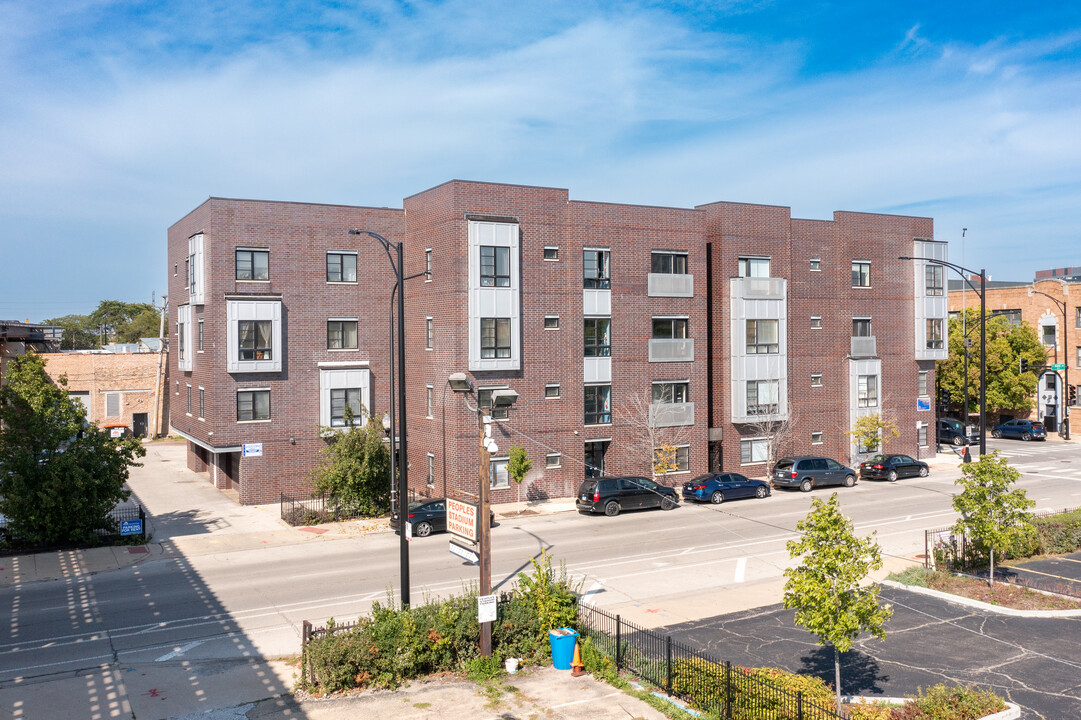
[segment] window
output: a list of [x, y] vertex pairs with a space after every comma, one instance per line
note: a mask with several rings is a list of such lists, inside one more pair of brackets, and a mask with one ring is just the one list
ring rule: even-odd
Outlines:
[[928, 447], [928, 432], [927, 434], [928, 423], [919, 423], [917, 427], [918, 441], [918, 446], [923, 447]]
[[767, 320], [746, 320], [746, 354], [775, 354], [779, 353], [778, 332], [778, 320], [774, 319]]
[[426, 317], [425, 336], [425, 348], [429, 350], [433, 349], [433, 317]]
[[178, 263], [174, 263], [174, 276], [178, 276]]
[[559, 257], [559, 250], [558, 246], [545, 246], [543, 250], [543, 259], [547, 261], [558, 261]]
[[1076, 366], [1081, 368], [1081, 346], [1076, 348]]
[[821, 373], [811, 374], [811, 387], [822, 387], [823, 383]]
[[[121, 413], [121, 393], [106, 393], [105, 397], [106, 405], [106, 417], [119, 417]], [[188, 412], [190, 413], [190, 399]]]
[[811, 444], [823, 444], [823, 431], [813, 431], [811, 434]]
[[358, 345], [358, 320], [340, 320], [328, 320], [327, 325], [327, 349], [357, 349]]
[[925, 267], [925, 291], [927, 296], [942, 296], [944, 293], [944, 270], [943, 266], [935, 264], [927, 264]]
[[929, 396], [928, 377], [928, 371], [918, 371], [918, 396]]
[[677, 382], [654, 382], [652, 385], [652, 403], [684, 403], [689, 402], [689, 382], [685, 381], [679, 381]]
[[853, 318], [852, 323], [852, 337], [867, 337], [871, 336], [871, 318]]
[[562, 458], [561, 453], [547, 453], [545, 459], [545, 467], [548, 469], [557, 468], [561, 467], [561, 462]]
[[270, 420], [270, 389], [259, 389], [257, 390], [240, 390], [237, 394], [237, 417], [238, 421]]
[[510, 248], [501, 246], [480, 246], [480, 287], [510, 287]]
[[870, 261], [852, 261], [852, 287], [870, 287]]
[[431, 418], [433, 417], [433, 399], [434, 389], [432, 385], [428, 385], [426, 388], [426, 417]]
[[348, 425], [360, 425], [363, 421], [364, 410], [363, 405], [363, 392], [361, 388], [331, 388], [330, 393], [330, 427], [344, 427]]
[[687, 274], [687, 267], [688, 255], [684, 253], [660, 252], [654, 250], [651, 254], [651, 272], [658, 274]]
[[240, 320], [238, 324], [239, 357], [240, 361], [249, 360], [272, 360], [272, 321], [266, 320]]
[[688, 337], [688, 318], [652, 318], [652, 337], [655, 339], [684, 339]]
[[611, 385], [594, 385], [584, 387], [584, 424], [589, 425], [611, 423]]
[[427, 484], [430, 488], [435, 485], [435, 467], [434, 469], [435, 458], [433, 453], [427, 453], [427, 466], [428, 470], [427, 477]]
[[1081, 329], [1081, 306], [1077, 306], [1079, 307], [1075, 307], [1075, 328]]
[[943, 329], [944, 321], [941, 319], [926, 319], [926, 345], [927, 349], [943, 349]]
[[610, 289], [610, 254], [609, 250], [588, 249], [583, 252], [584, 280], [584, 288], [595, 289]]
[[857, 406], [861, 408], [874, 407], [878, 406], [878, 394], [877, 389], [878, 379], [877, 375], [860, 375], [858, 378], [858, 401]]
[[199, 407], [199, 412], [198, 416], [200, 420], [205, 418], [205, 391], [203, 387], [198, 387]]
[[335, 252], [327, 252], [327, 282], [357, 282], [357, 253]]
[[425, 248], [425, 282], [431, 282], [432, 278], [432, 248]]
[[1042, 335], [1042, 341], [1044, 345], [1050, 346], [1054, 346], [1057, 344], [1056, 337], [1056, 327], [1053, 325], [1041, 325]]
[[750, 380], [746, 385], [747, 399], [746, 403], [747, 415], [763, 415], [774, 414], [779, 411], [779, 380]]
[[506, 385], [502, 387], [493, 387], [478, 389], [477, 394], [478, 404], [480, 408], [487, 410], [492, 419], [507, 419], [509, 416], [509, 407], [494, 407], [492, 396], [494, 390], [499, 389], [506, 389]]
[[820, 258], [810, 258], [810, 271], [821, 271], [821, 262]]
[[198, 328], [198, 352], [204, 352], [204, 319], [199, 319], [197, 324]]
[[[675, 465], [675, 469], [670, 469], [667, 474], [689, 472], [689, 446], [685, 445], [675, 446], [675, 455], [672, 459]], [[654, 453], [654, 465], [660, 458], [660, 454], [663, 448], [655, 448]]]
[[182, 362], [185, 360], [186, 349], [185, 345], [186, 331], [185, 333], [186, 325], [184, 322], [177, 322], [178, 344], [178, 360]]
[[751, 438], [749, 439], [741, 439], [740, 444], [741, 464], [756, 464], [768, 462], [770, 438]]
[[186, 412], [189, 417], [192, 413], [193, 408], [192, 401], [192, 387], [189, 383], [186, 386]]
[[1022, 313], [1020, 309], [1002, 309], [998, 310], [992, 310], [990, 313], [992, 317], [1003, 316], [1012, 326], [1019, 326], [1022, 322]]
[[770, 277], [770, 258], [756, 257], [740, 257], [738, 261], [738, 273], [739, 277]]
[[511, 358], [511, 320], [507, 318], [481, 318], [481, 359], [502, 358]]
[[509, 480], [510, 480], [508, 468], [509, 462], [509, 458], [494, 458], [490, 460], [489, 476], [490, 488], [492, 489], [509, 487]]
[[810, 321], [810, 329], [822, 329], [822, 320], [821, 316], [811, 316]]
[[235, 253], [236, 275], [236, 281], [269, 281], [269, 251], [265, 249], [258, 249], [238, 248]]
[[611, 356], [610, 335], [610, 328], [611, 322], [610, 318], [584, 318], [584, 356], [589, 357], [607, 357]]
[[544, 321], [544, 330], [554, 330], [559, 329], [559, 316], [545, 316]]
[[561, 397], [561, 384], [546, 384], [545, 387], [544, 396], [546, 399], [559, 398]]

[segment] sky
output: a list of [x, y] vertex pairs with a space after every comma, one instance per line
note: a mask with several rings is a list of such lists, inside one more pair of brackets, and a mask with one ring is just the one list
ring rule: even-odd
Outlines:
[[906, 2], [648, 2], [447, 0], [443, 2], [203, 0], [144, 2], [137, 0], [0, 0], [0, 319], [38, 321], [93, 310], [103, 298], [148, 303], [166, 293], [166, 229], [210, 196], [401, 208], [403, 198], [453, 178], [566, 188], [575, 200], [687, 207], [722, 200], [789, 206], [794, 217], [830, 219], [836, 209], [934, 217], [936, 239], [950, 242], [950, 259], [1000, 280], [1030, 281], [1036, 270], [1081, 265], [1081, 3], [913, 0]]

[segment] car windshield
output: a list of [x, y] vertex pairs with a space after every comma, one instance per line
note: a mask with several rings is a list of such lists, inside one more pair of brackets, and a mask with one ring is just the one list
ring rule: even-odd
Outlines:
[[883, 463], [887, 461], [887, 456], [883, 455], [876, 455], [870, 458], [869, 458], [867, 462], [872, 463]]
[[690, 484], [703, 484], [709, 481], [713, 476], [712, 474], [704, 474], [694, 478], [694, 479], [690, 481]]
[[775, 467], [775, 470], [787, 470], [791, 468], [793, 464], [793, 460], [780, 460]]
[[942, 419], [943, 423], [950, 428], [958, 432], [963, 432], [963, 428], [959, 420], [951, 419]]
[[431, 502], [430, 500], [425, 500], [421, 501], [413, 501], [408, 504], [408, 510], [415, 510]]

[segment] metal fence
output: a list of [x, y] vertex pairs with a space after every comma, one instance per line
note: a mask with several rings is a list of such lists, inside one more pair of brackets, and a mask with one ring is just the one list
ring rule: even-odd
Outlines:
[[[316, 494], [291, 496], [280, 492], [280, 516], [282, 520], [293, 526], [311, 525], [356, 519], [371, 516], [359, 510], [343, 505], [331, 494]], [[421, 497], [411, 488], [408, 497], [410, 502]]]
[[749, 720], [753, 718], [775, 718], [779, 720], [833, 720], [846, 717], [837, 714], [833, 708], [820, 706], [804, 698], [802, 693], [788, 691], [755, 677], [744, 669], [691, 648], [665, 635], [641, 628], [605, 611], [589, 606], [579, 606], [579, 628], [580, 635], [590, 638], [592, 644], [619, 669], [629, 670], [669, 694], [692, 702], [702, 710], [732, 720]]
[[[108, 527], [97, 528], [93, 531], [99, 540], [89, 546], [97, 546], [115, 544], [132, 539], [137, 539], [142, 542], [146, 542], [147, 536], [145, 509], [140, 505], [116, 507], [107, 514]], [[80, 548], [88, 545], [56, 544], [36, 543], [21, 541], [19, 537], [9, 532], [7, 519], [0, 516], [0, 546], [5, 554], [20, 552], [36, 552]], [[124, 522], [129, 521], [139, 520], [139, 533], [124, 533]]]
[[308, 651], [310, 643], [318, 638], [330, 636], [351, 630], [358, 625], [360, 621], [349, 623], [336, 623], [331, 626], [314, 626], [310, 621], [304, 620], [302, 624], [301, 675], [302, 679], [305, 679], [314, 686], [316, 680], [314, 667], [310, 661]]

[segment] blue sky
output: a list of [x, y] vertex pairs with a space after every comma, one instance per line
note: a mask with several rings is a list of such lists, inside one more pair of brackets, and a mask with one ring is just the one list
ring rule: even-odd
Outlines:
[[39, 319], [91, 311], [102, 298], [147, 302], [166, 291], [165, 229], [209, 196], [401, 207], [402, 198], [452, 178], [565, 187], [573, 199], [680, 206], [727, 200], [791, 206], [794, 217], [829, 219], [834, 209], [933, 216], [937, 239], [950, 241], [950, 258], [962, 262], [961, 227], [968, 227], [963, 262], [1000, 280], [1029, 280], [1037, 269], [1081, 264], [1081, 4], [995, 2], [539, 2], [378, 2], [55, 0], [0, 2], [0, 319]]

